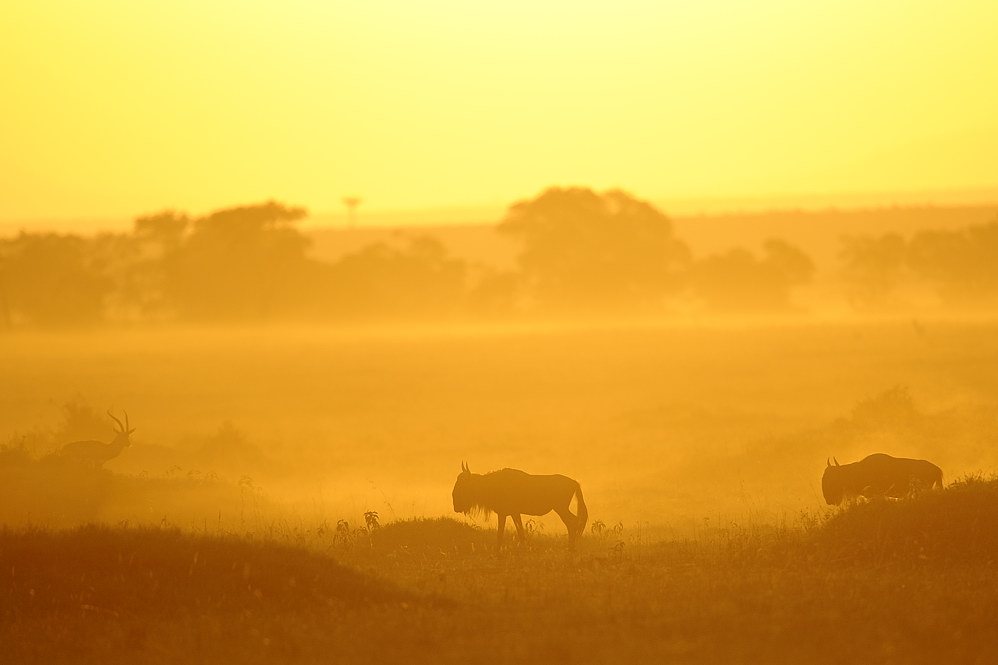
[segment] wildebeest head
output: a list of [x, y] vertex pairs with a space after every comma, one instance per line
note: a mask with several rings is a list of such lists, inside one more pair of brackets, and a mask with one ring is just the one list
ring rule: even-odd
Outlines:
[[822, 490], [825, 501], [829, 505], [838, 505], [842, 503], [845, 489], [843, 475], [843, 470], [835, 458], [832, 459], [835, 461], [834, 466], [830, 461], [826, 459], [826, 468], [822, 477]]
[[454, 511], [460, 513], [467, 513], [471, 512], [476, 502], [473, 499], [470, 485], [472, 475], [468, 466], [465, 462], [461, 464], [462, 472], [458, 476], [454, 486], [452, 494]]

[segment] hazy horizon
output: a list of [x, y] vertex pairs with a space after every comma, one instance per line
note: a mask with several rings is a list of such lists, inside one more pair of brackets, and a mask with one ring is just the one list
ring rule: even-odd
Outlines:
[[[907, 208], [971, 207], [998, 204], [998, 186], [941, 190], [930, 190], [784, 194], [687, 198], [650, 198], [650, 202], [666, 215], [674, 218], [719, 217], [731, 215], [751, 215], [792, 211], [799, 212], [850, 211]], [[405, 208], [367, 208], [362, 201], [351, 221], [345, 208], [314, 210], [306, 202], [288, 201], [284, 203], [304, 205], [310, 214], [297, 223], [302, 230], [348, 228], [367, 229], [416, 228], [422, 227], [492, 225], [499, 223], [510, 206], [537, 193], [533, 191], [505, 204], [445, 205]], [[83, 234], [130, 231], [136, 218], [168, 208], [152, 206], [126, 217], [87, 218], [82, 216], [27, 219], [0, 219], [0, 237], [24, 231], [37, 233], [48, 232]], [[207, 210], [177, 210], [197, 215], [236, 205], [261, 203], [265, 197], [259, 197], [254, 200], [222, 203]]]

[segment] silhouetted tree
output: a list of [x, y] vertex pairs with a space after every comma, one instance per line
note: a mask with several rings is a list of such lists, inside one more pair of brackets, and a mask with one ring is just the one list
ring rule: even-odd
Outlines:
[[401, 247], [388, 243], [375, 243], [344, 257], [327, 269], [326, 294], [330, 314], [352, 318], [385, 318], [436, 316], [456, 313], [463, 302], [467, 269], [463, 262], [449, 257], [443, 244], [429, 236], [404, 238]]
[[171, 302], [169, 291], [169, 277], [177, 274], [183, 248], [191, 222], [188, 214], [170, 210], [138, 217], [134, 220], [132, 238], [134, 246], [134, 259], [120, 283], [120, 299], [125, 307], [133, 308], [137, 316], [147, 320], [174, 318], [179, 306]]
[[104, 300], [113, 287], [113, 282], [102, 270], [98, 255], [94, 250], [97, 243], [78, 236], [51, 233], [33, 234], [22, 232], [16, 238], [0, 241], [0, 281], [4, 286], [10, 319], [20, 324], [50, 326], [95, 324], [102, 319]]
[[510, 316], [517, 313], [520, 303], [521, 289], [521, 279], [518, 272], [509, 270], [481, 269], [475, 277], [467, 293], [466, 304], [468, 314], [474, 317], [493, 318]]
[[[174, 253], [166, 253], [165, 282], [167, 295], [184, 317], [197, 319], [266, 318], [295, 308], [314, 268], [305, 255], [309, 240], [291, 225], [306, 216], [306, 210], [271, 201], [264, 204], [227, 208], [195, 220], [192, 231]], [[160, 243], [169, 242], [176, 236], [180, 219], [160, 217], [157, 221], [145, 221], [141, 227], [151, 228]]]
[[8, 291], [7, 283], [10, 278], [6, 264], [6, 250], [5, 243], [0, 243], [0, 329], [10, 329], [13, 325], [13, 318], [7, 293]]
[[137, 217], [134, 221], [134, 236], [139, 242], [152, 248], [157, 256], [161, 257], [177, 250], [180, 246], [190, 225], [190, 219], [187, 214], [171, 210], [166, 210], [155, 214]]
[[953, 305], [974, 306], [992, 302], [998, 297], [998, 220], [990, 223], [953, 231], [923, 231], [916, 234], [909, 243], [908, 262], [914, 272], [934, 284], [944, 302]]
[[713, 309], [737, 311], [760, 310], [779, 310], [789, 306], [790, 288], [810, 281], [814, 271], [813, 263], [803, 252], [781, 240], [771, 239], [764, 243], [764, 255], [761, 259], [745, 249], [734, 249], [722, 254], [711, 255], [697, 261], [690, 270], [690, 283], [693, 293]]
[[550, 188], [533, 199], [513, 204], [499, 226], [499, 231], [519, 238], [524, 246], [518, 261], [531, 296], [542, 306], [556, 309], [627, 308], [659, 304], [665, 296], [678, 288], [681, 275], [690, 258], [688, 248], [674, 236], [671, 221], [650, 204], [619, 190], [598, 194], [587, 188]]
[[849, 284], [849, 300], [859, 309], [879, 308], [889, 304], [892, 293], [903, 278], [907, 255], [907, 244], [903, 237], [894, 233], [878, 237], [850, 236], [841, 238], [842, 247], [840, 251], [840, 257], [844, 264], [843, 270], [844, 276]]

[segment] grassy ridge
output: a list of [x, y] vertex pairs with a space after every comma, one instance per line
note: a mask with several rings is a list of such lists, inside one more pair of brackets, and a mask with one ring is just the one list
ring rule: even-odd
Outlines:
[[810, 544], [830, 561], [851, 562], [862, 565], [926, 564], [944, 566], [969, 564], [991, 566], [998, 564], [998, 480], [969, 477], [950, 484], [945, 492], [926, 492], [915, 501], [884, 500], [858, 504], [833, 516], [811, 539]]
[[876, 501], [778, 526], [728, 525], [705, 528], [693, 539], [658, 541], [628, 531], [589, 533], [577, 551], [568, 550], [562, 536], [537, 535], [497, 556], [492, 543], [495, 533], [446, 519], [413, 520], [333, 535], [316, 531], [313, 540], [300, 543], [300, 534], [287, 534], [286, 542], [184, 533], [173, 529], [84, 528], [58, 532], [24, 529], [0, 531], [0, 643], [13, 662], [369, 662], [404, 660], [408, 662], [621, 662], [648, 659], [673, 662], [902, 663], [946, 661], [985, 664], [997, 652], [998, 588], [998, 480], [970, 479], [904, 502]]
[[[269, 635], [310, 616], [332, 616], [361, 608], [405, 607], [417, 597], [413, 593], [343, 566], [326, 556], [279, 543], [181, 533], [177, 530], [110, 528], [90, 526], [62, 532], [5, 529], [0, 534], [0, 558], [5, 576], [0, 586], [0, 642], [11, 662], [80, 662], [115, 661], [130, 655], [186, 660], [187, 656], [242, 654], [232, 662], [255, 661], [274, 640]], [[440, 601], [421, 599], [425, 605]]]
[[137, 614], [153, 610], [158, 616], [197, 610], [217, 612], [240, 612], [261, 602], [276, 610], [335, 604], [353, 605], [374, 602], [403, 602], [409, 595], [307, 550], [267, 542], [189, 535], [176, 530], [111, 528], [91, 526], [64, 532], [32, 530], [0, 533], [4, 563], [10, 570], [10, 585], [4, 589], [3, 604], [25, 615], [86, 609], [117, 614]]

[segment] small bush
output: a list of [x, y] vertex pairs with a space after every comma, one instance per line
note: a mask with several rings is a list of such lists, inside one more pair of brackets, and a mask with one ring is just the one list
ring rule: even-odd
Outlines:
[[494, 534], [448, 518], [418, 519], [395, 522], [382, 526], [371, 533], [372, 548], [377, 552], [383, 554], [404, 550], [411, 552], [446, 554], [482, 551], [488, 546], [494, 545]]

